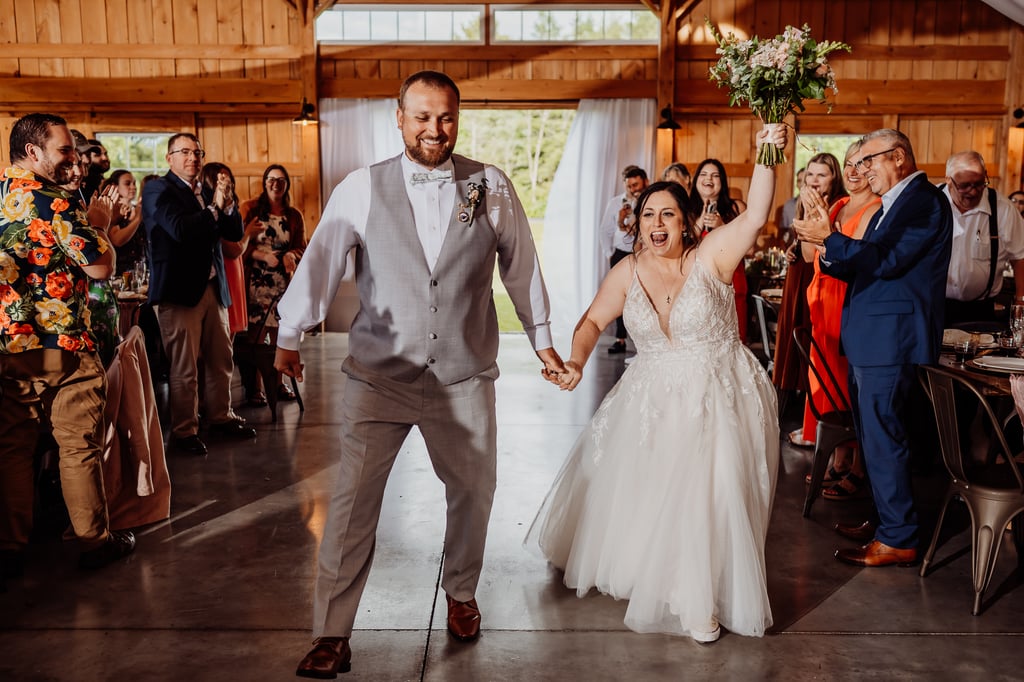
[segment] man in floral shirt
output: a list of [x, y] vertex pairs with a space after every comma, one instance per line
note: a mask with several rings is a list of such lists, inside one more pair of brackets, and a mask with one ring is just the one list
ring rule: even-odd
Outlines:
[[80, 566], [94, 569], [132, 553], [135, 543], [132, 533], [110, 531], [101, 469], [107, 381], [90, 331], [87, 292], [89, 279], [106, 279], [114, 270], [114, 252], [104, 234], [113, 210], [109, 199], [94, 200], [87, 210], [70, 211], [68, 195], [57, 186], [66, 182], [77, 158], [72, 137], [64, 119], [50, 114], [30, 114], [16, 121], [10, 136], [10, 157], [13, 165], [0, 174], [0, 435], [0, 577], [11, 577], [21, 571], [21, 553], [30, 537], [33, 503], [33, 453], [45, 418], [59, 447], [61, 487], [72, 525], [82, 547]]

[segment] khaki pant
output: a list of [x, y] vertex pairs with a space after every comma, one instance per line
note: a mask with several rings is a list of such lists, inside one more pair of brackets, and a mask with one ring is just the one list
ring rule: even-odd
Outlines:
[[494, 381], [498, 374], [496, 365], [471, 379], [450, 385], [441, 385], [429, 371], [407, 384], [376, 375], [349, 358], [342, 367], [348, 376], [344, 393], [339, 476], [329, 504], [318, 561], [318, 574], [315, 585], [313, 637], [350, 635], [374, 554], [378, 521], [387, 480], [398, 452], [414, 424], [420, 428], [435, 473], [445, 485], [447, 508], [442, 585], [445, 592], [461, 602], [474, 598], [482, 567], [487, 527], [496, 484], [496, 426]]
[[204, 406], [208, 420], [216, 424], [230, 421], [236, 417], [231, 410], [230, 384], [234, 367], [227, 309], [220, 305], [216, 292], [216, 284], [211, 281], [198, 304], [192, 307], [163, 302], [155, 307], [165, 350], [169, 360], [169, 390], [172, 436], [180, 438], [195, 435], [199, 427], [198, 364], [201, 355], [204, 365]]
[[62, 491], [74, 531], [87, 550], [103, 544], [109, 535], [107, 506], [102, 477], [102, 463], [106, 378], [97, 354], [41, 349], [0, 356], [0, 517], [0, 549], [18, 549], [27, 544], [31, 533], [34, 491], [33, 458], [44, 417], [48, 420], [59, 449], [59, 469]]

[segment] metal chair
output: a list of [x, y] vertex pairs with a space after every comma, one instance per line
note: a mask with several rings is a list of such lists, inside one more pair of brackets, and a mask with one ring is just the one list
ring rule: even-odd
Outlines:
[[[798, 327], [793, 330], [794, 344], [820, 385], [832, 410], [823, 413], [819, 411], [812, 400], [808, 400], [808, 404], [817, 422], [815, 447], [812, 459], [811, 478], [803, 505], [803, 516], [808, 518], [814, 501], [820, 494], [829, 459], [833, 452], [840, 446], [857, 440], [852, 410], [833, 372], [820, 348], [807, 327]], [[812, 353], [816, 357], [817, 365], [811, 361]], [[828, 381], [827, 383], [819, 368], [823, 369]]]
[[[1020, 464], [1014, 459], [1022, 453], [1010, 448], [1002, 424], [986, 398], [974, 383], [958, 374], [940, 367], [926, 366], [921, 370], [926, 379], [928, 393], [934, 409], [943, 461], [951, 478], [929, 547], [921, 563], [920, 576], [925, 577], [936, 550], [946, 512], [952, 498], [960, 498], [966, 505], [971, 516], [972, 572], [974, 592], [973, 615], [979, 615], [984, 594], [989, 584], [1007, 524], [1013, 523], [1013, 537], [1018, 557], [1018, 571], [1024, 566], [1024, 480]], [[974, 461], [962, 445], [961, 430], [969, 428], [969, 424], [961, 423], [956, 407], [957, 391], [965, 391], [979, 401], [983, 417], [989, 424], [997, 457], [985, 462]]]
[[[278, 386], [281, 380], [281, 373], [273, 366], [276, 352], [278, 328], [267, 323], [276, 310], [281, 293], [272, 302], [265, 313], [259, 326], [248, 331], [236, 335], [233, 349], [235, 361], [240, 367], [246, 364], [254, 368], [262, 379], [267, 400], [267, 405], [270, 409], [273, 423], [277, 421]], [[300, 412], [304, 412], [304, 405], [296, 379], [291, 377], [291, 384]]]
[[774, 368], [775, 340], [777, 335], [777, 326], [778, 312], [774, 305], [761, 296], [753, 293], [750, 298], [753, 300], [760, 334], [761, 346], [764, 356], [763, 362], [767, 371], [771, 375]]

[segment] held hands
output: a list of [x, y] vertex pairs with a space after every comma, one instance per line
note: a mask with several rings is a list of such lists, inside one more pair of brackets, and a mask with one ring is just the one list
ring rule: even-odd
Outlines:
[[560, 378], [566, 371], [566, 367], [557, 352], [552, 347], [535, 352], [544, 364], [541, 374], [544, 379], [556, 385], [560, 385]]

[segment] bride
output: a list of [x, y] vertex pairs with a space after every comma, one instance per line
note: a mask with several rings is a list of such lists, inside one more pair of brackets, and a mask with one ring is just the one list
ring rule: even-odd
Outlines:
[[[722, 626], [737, 634], [761, 636], [772, 621], [766, 586], [764, 547], [778, 468], [779, 438], [775, 392], [766, 373], [738, 336], [732, 281], [734, 272], [767, 220], [775, 188], [774, 169], [758, 165], [753, 170], [747, 211], [701, 240], [685, 211], [686, 195], [676, 183], [656, 182], [639, 197], [636, 209], [637, 251], [612, 269], [576, 328], [565, 373], [546, 372], [546, 378], [566, 390], [575, 389], [603, 328], [622, 313], [639, 354], [604, 400], [569, 455], [528, 533], [527, 544], [537, 543], [549, 561], [564, 571], [564, 583], [582, 597], [593, 587], [616, 598], [629, 600], [624, 623], [634, 631], [689, 635], [701, 643], [717, 640]], [[788, 136], [783, 126], [765, 127], [755, 141], [784, 147]]]

